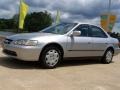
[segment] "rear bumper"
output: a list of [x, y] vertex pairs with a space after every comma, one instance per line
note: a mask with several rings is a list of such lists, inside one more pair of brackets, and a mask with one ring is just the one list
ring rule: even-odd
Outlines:
[[6, 45], [1, 46], [3, 47], [3, 53], [11, 57], [25, 61], [38, 61], [39, 59], [39, 58], [41, 51], [40, 47], [26, 46], [18, 46]]
[[120, 52], [120, 48], [116, 48], [118, 49], [115, 49], [114, 55], [118, 55]]

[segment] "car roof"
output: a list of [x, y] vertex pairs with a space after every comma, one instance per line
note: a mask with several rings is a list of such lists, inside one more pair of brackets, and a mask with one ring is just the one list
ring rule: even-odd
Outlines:
[[100, 29], [104, 29], [98, 24], [94, 24], [82, 22], [60, 22], [63, 23], [74, 23], [78, 25], [82, 25], [80, 24], [87, 25], [96, 26], [102, 28]]

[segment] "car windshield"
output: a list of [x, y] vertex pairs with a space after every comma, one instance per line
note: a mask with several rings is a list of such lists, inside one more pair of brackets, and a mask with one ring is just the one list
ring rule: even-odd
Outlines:
[[65, 34], [71, 30], [71, 29], [77, 25], [77, 23], [62, 23], [51, 27], [49, 27], [41, 31], [43, 33], [48, 33], [57, 34], [61, 34], [61, 35]]

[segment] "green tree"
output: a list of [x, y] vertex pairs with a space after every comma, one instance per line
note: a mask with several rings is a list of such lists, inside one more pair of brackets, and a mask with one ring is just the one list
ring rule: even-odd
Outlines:
[[25, 21], [25, 25], [24, 23], [25, 30], [29, 31], [30, 32], [36, 32], [41, 30], [51, 25], [52, 23], [52, 19], [50, 14], [46, 11], [42, 12], [35, 12], [27, 15]]
[[14, 25], [14, 20], [12, 19], [0, 19], [0, 29], [14, 29], [15, 23]]
[[5, 29], [7, 27], [6, 22], [6, 20], [4, 19], [0, 19], [0, 29]]
[[[49, 13], [46, 11], [42, 12], [35, 12], [27, 15], [25, 20], [24, 29], [24, 30], [19, 31], [22, 32], [27, 31], [30, 32], [36, 32], [41, 30], [51, 25], [52, 23], [52, 19], [50, 13]], [[1, 30], [8, 29], [9, 30], [10, 29], [14, 31], [15, 32], [17, 32], [18, 28], [18, 25], [19, 15], [17, 14], [12, 17], [14, 18], [8, 19], [0, 19], [0, 28]]]
[[12, 19], [13, 19], [14, 23], [14, 29], [18, 29], [18, 27], [19, 15], [17, 14], [15, 14]]

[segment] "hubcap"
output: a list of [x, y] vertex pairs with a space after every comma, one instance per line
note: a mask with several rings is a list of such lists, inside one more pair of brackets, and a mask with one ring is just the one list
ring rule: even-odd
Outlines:
[[113, 56], [111, 51], [108, 51], [106, 55], [106, 58], [107, 62], [111, 62]]
[[45, 57], [46, 61], [46, 63], [50, 66], [54, 66], [58, 63], [59, 59], [59, 55], [58, 51], [54, 50], [51, 50], [47, 52]]

